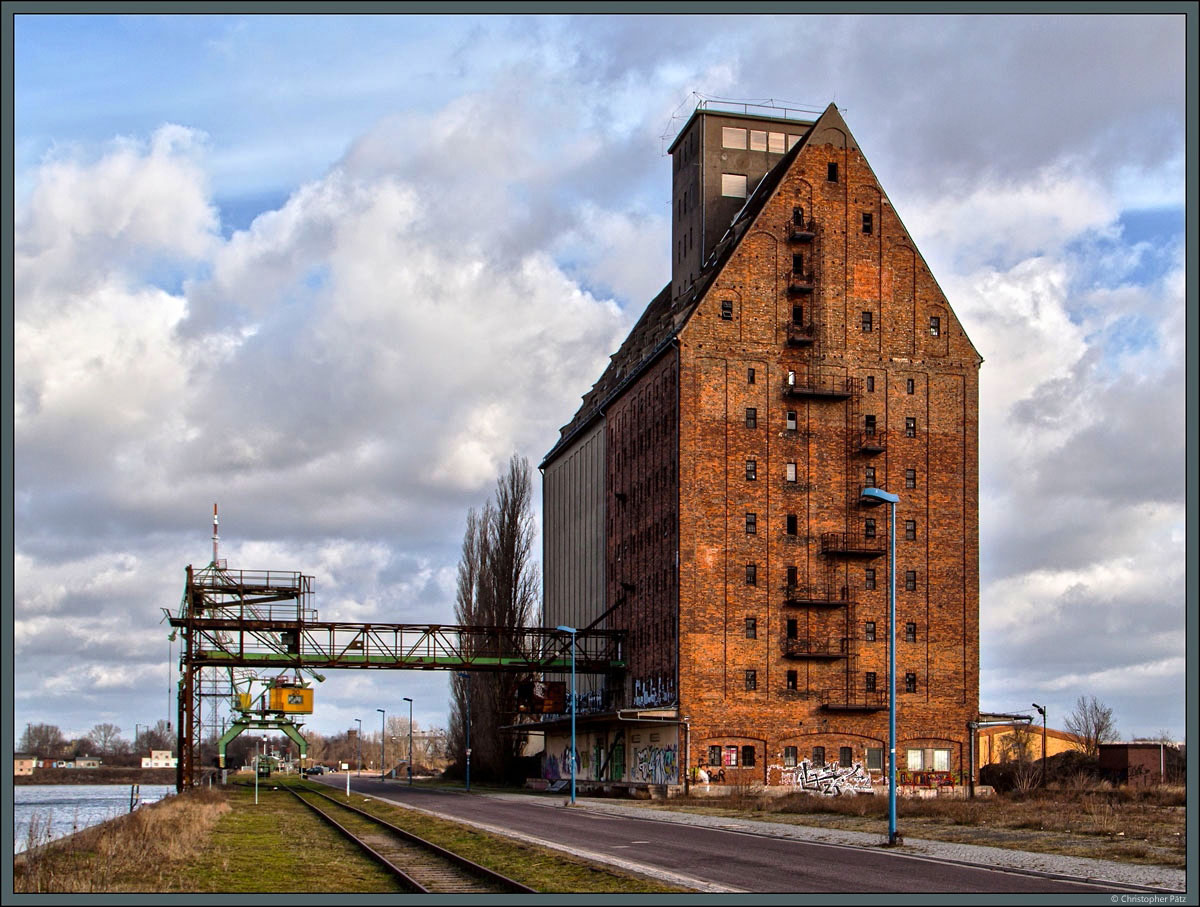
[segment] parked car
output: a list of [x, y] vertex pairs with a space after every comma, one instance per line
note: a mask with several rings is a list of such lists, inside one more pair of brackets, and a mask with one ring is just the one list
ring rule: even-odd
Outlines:
[[320, 765], [308, 767], [305, 771], [305, 775], [321, 775], [326, 771], [325, 767]]

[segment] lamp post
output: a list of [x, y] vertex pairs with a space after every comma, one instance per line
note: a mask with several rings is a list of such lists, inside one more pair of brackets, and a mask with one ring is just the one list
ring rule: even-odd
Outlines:
[[465, 777], [466, 785], [466, 791], [470, 792], [470, 775], [471, 753], [470, 737], [471, 715], [471, 675], [467, 672], [456, 672], [458, 676], [467, 681], [466, 710], [466, 741], [465, 756], [466, 760], [465, 767], [466, 773]]
[[575, 806], [576, 801], [576, 705], [575, 686], [576, 650], [575, 641], [577, 629], [562, 625], [555, 627], [559, 631], [570, 634], [571, 644], [571, 706], [570, 710], [571, 718], [571, 745], [570, 749], [571, 769], [571, 788], [570, 803]]
[[888, 845], [897, 844], [896, 785], [896, 703], [895, 692], [896, 680], [895, 657], [896, 635], [895, 602], [896, 595], [895, 578], [895, 507], [899, 500], [898, 496], [878, 488], [870, 487], [861, 491], [861, 497], [889, 504], [889, 565], [888, 636], [889, 674], [888, 678], [889, 714], [889, 759], [888, 763], [889, 785], [889, 812]]
[[361, 738], [362, 728], [361, 719], [354, 719], [357, 723], [358, 727], [356, 739], [356, 750], [357, 774], [361, 776], [361, 769], [362, 765], [361, 758]]
[[408, 783], [411, 788], [413, 781], [413, 775], [412, 756], [413, 752], [412, 747], [413, 709], [413, 700], [408, 697], [403, 697], [403, 701], [409, 702], [410, 717], [409, 724], [408, 755], [407, 765]]
[[380, 707], [375, 710], [381, 713], [381, 781], [385, 779], [385, 723], [386, 715], [385, 710]]
[[1043, 719], [1043, 731], [1042, 738], [1040, 787], [1045, 788], [1046, 780], [1046, 759], [1047, 755], [1046, 748], [1047, 741], [1046, 726], [1046, 716], [1047, 710], [1046, 706], [1041, 706], [1036, 703], [1031, 704], [1036, 709]]

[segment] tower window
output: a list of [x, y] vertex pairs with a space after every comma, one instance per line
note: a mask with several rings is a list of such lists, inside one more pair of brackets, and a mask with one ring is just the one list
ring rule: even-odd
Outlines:
[[876, 487], [876, 474], [875, 467], [871, 466], [865, 467], [865, 482], [868, 487]]
[[930, 323], [929, 327], [930, 335], [935, 337], [940, 336], [940, 317], [936, 316], [930, 316]]
[[916, 488], [916, 469], [907, 469], [905, 472], [905, 488]]
[[873, 230], [873, 217], [872, 213], [864, 212], [862, 214], [862, 234], [872, 234]]
[[916, 520], [905, 520], [905, 540], [916, 540]]
[[800, 206], [795, 206], [793, 209], [793, 224], [797, 226], [804, 226], [804, 209]]
[[754, 429], [757, 427], [757, 408], [747, 408], [745, 412], [745, 423], [747, 428]]
[[876, 416], [872, 414], [864, 416], [864, 433], [869, 436], [873, 436], [876, 431]]
[[876, 587], [876, 570], [868, 567], [865, 571], [865, 588], [869, 590], [874, 590]]
[[905, 678], [905, 692], [909, 693], [913, 693], [917, 692], [917, 675], [914, 673], [906, 673]]
[[795, 536], [797, 533], [797, 516], [794, 514], [787, 514], [786, 519], [786, 534], [790, 536]]
[[838, 164], [835, 162], [828, 162], [827, 167], [827, 181], [834, 182], [838, 182]]
[[789, 483], [795, 483], [797, 480], [797, 464], [794, 462], [788, 462], [785, 466], [785, 481]]
[[747, 459], [745, 464], [746, 478], [749, 481], [756, 481], [756, 459]]
[[876, 692], [876, 672], [866, 672], [864, 679], [864, 690], [867, 692]]
[[751, 535], [756, 534], [756, 513], [752, 512], [745, 512], [745, 533]]
[[[907, 591], [916, 591], [916, 571], [906, 571], [905, 580], [905, 587]], [[915, 629], [915, 625], [912, 625]]]
[[745, 638], [752, 639], [757, 638], [757, 622], [755, 617], [747, 617], [745, 620], [745, 625], [744, 630], [745, 634]]
[[750, 563], [746, 565], [746, 584], [752, 586], [757, 586], [757, 565], [754, 563]]
[[864, 538], [871, 539], [875, 538], [876, 532], [876, 524], [874, 518], [867, 518], [864, 522]]
[[873, 313], [870, 311], [865, 311], [861, 312], [862, 330], [864, 333], [873, 331]]
[[864, 640], [870, 642], [876, 641], [876, 623], [873, 621], [867, 621], [864, 625]]
[[801, 274], [804, 272], [803, 259], [803, 254], [799, 253], [792, 254], [792, 271], [796, 274]]
[[905, 642], [917, 642], [917, 628], [915, 622], [907, 622], [905, 625]]
[[797, 417], [795, 411], [786, 411], [785, 418], [785, 426], [786, 430], [793, 431], [797, 430]]
[[793, 305], [792, 310], [792, 324], [799, 325], [803, 324], [803, 307], [800, 305]]
[[743, 174], [733, 174], [723, 173], [721, 177], [722, 196], [726, 197], [741, 198], [746, 198], [747, 194], [747, 176]]
[[[786, 688], [793, 691], [798, 689], [798, 672], [795, 670], [788, 670], [786, 677]], [[789, 749], [792, 751], [792, 765], [795, 764], [795, 747], [789, 747], [785, 749], [785, 764], [787, 764], [786, 759], [786, 750]]]
[[788, 619], [785, 626], [786, 632], [786, 638], [790, 639], [794, 639], [798, 638], [798, 625], [796, 619]]
[[756, 372], [754, 368], [747, 368], [747, 384], [756, 384]]
[[866, 376], [866, 392], [874, 392], [875, 388], [875, 380], [874, 376]]
[[745, 670], [744, 675], [745, 689], [748, 691], [756, 690], [757, 686], [757, 677], [756, 670], [749, 669], [751, 670]]
[[907, 393], [911, 395], [915, 393], [915, 379], [909, 378], [906, 382], [906, 389]]
[[916, 419], [913, 417], [906, 417], [905, 422], [905, 431], [906, 437], [912, 438], [916, 437]]
[[721, 303], [721, 319], [724, 320], [731, 321], [733, 317], [733, 302], [730, 300], [723, 300]]

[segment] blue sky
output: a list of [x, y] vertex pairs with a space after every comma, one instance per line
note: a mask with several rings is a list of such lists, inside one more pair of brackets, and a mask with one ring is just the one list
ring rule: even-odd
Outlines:
[[[78, 734], [105, 720], [126, 729], [168, 716], [168, 648], [160, 610], [177, 606], [186, 563], [208, 563], [211, 502], [222, 506], [222, 553], [232, 564], [315, 573], [322, 619], [445, 622], [452, 613], [454, 570], [467, 508], [481, 505], [512, 450], [538, 463], [644, 305], [669, 279], [670, 139], [701, 97], [787, 102], [818, 111], [835, 101], [981, 354], [982, 708], [1006, 712], [1047, 701], [1053, 727], [1081, 694], [1109, 702], [1123, 735], [1184, 734], [1184, 537], [1182, 397], [1162, 388], [1183, 386], [1185, 41], [1183, 16], [739, 16], [733, 17], [17, 16], [15, 32], [15, 728], [45, 720]], [[446, 723], [445, 678], [429, 674], [341, 672], [320, 687], [312, 728], [330, 733], [409, 695], [421, 726]]]

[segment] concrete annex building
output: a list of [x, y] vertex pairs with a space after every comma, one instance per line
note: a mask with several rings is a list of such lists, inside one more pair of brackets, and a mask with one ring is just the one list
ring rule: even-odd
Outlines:
[[[649, 305], [544, 460], [545, 624], [627, 630], [626, 673], [622, 679], [580, 678], [577, 778], [681, 784], [682, 768], [702, 765], [728, 782], [814, 786], [818, 774], [858, 787], [886, 778], [888, 511], [859, 499], [862, 487], [876, 486], [900, 495], [896, 513], [898, 766], [902, 782], [959, 779], [970, 763], [967, 723], [978, 715], [978, 370], [982, 362], [837, 110], [832, 104], [813, 122], [770, 107], [731, 113], [700, 106], [673, 143], [673, 266], [671, 282]], [[569, 776], [569, 729], [560, 719], [546, 726], [546, 776]]]

